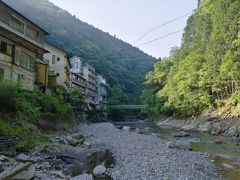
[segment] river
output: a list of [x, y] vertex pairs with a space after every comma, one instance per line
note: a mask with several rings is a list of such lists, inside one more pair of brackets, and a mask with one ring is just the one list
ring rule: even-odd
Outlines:
[[[193, 151], [197, 151], [211, 153], [217, 155], [211, 159], [219, 168], [219, 172], [222, 177], [226, 179], [235, 180], [240, 179], [240, 145], [235, 142], [230, 138], [221, 136], [216, 136], [208, 134], [195, 132], [191, 132], [189, 137], [181, 137], [181, 138], [192, 142], [193, 147]], [[172, 135], [180, 131], [167, 127], [160, 127], [150, 122], [139, 120], [130, 121], [113, 122], [116, 125], [125, 126], [129, 126], [133, 128], [147, 128], [151, 132], [157, 134], [161, 138], [168, 140], [177, 139]], [[228, 170], [223, 170], [223, 163], [227, 164], [233, 167]]]

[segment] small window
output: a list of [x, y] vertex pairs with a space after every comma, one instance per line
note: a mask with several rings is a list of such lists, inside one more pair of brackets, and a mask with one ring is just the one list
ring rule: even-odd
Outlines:
[[52, 55], [52, 64], [56, 64], [55, 63], [56, 56], [54, 55]]
[[36, 62], [34, 57], [32, 57], [26, 53], [24, 52], [22, 52], [21, 55], [20, 66], [28, 70], [33, 71], [35, 70], [35, 64]]
[[27, 27], [27, 35], [31, 36], [29, 37], [37, 38], [39, 35], [37, 31], [29, 27]]
[[12, 21], [20, 26], [24, 26], [24, 25], [21, 21], [16, 18], [12, 16], [11, 19]]
[[4, 69], [0, 68], [0, 80], [3, 80], [4, 78]]
[[58, 56], [57, 61], [60, 61], [60, 58]]
[[6, 54], [7, 55], [12, 56], [13, 52], [13, 46], [3, 41], [1, 41], [0, 51]]
[[59, 76], [61, 74], [57, 73], [56, 72], [56, 76]]

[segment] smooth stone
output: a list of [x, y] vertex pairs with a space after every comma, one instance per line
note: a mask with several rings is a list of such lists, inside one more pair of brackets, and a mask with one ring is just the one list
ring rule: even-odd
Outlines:
[[6, 161], [7, 159], [7, 157], [3, 155], [0, 155], [0, 161]]
[[50, 175], [49, 177], [49, 175], [39, 171], [38, 170], [35, 174], [35, 178], [38, 178], [42, 180], [52, 180], [53, 178], [52, 179]]
[[228, 164], [224, 163], [222, 163], [222, 166], [227, 169], [231, 169], [234, 168], [234, 167]]
[[29, 160], [29, 156], [26, 155], [22, 153], [20, 154], [16, 157], [17, 162], [18, 161], [23, 162], [28, 162]]
[[70, 178], [70, 180], [94, 180], [93, 175], [91, 174], [84, 174], [74, 177]]
[[26, 180], [30, 180], [34, 178], [33, 177], [35, 176], [35, 173], [36, 169], [34, 165], [31, 165], [30, 167], [23, 171], [19, 173], [15, 176], [10, 179], [19, 180], [24, 180], [22, 179]]
[[131, 127], [129, 126], [125, 126], [121, 129], [123, 130], [130, 131], [131, 129]]
[[176, 145], [177, 149], [186, 150], [192, 150], [192, 146], [190, 142], [188, 141], [181, 140], [177, 140], [176, 143]]
[[93, 174], [96, 176], [98, 176], [103, 174], [107, 171], [106, 170], [105, 166], [101, 165], [96, 166], [93, 170]]
[[190, 136], [190, 134], [186, 132], [182, 131], [178, 132], [172, 135], [175, 137], [185, 137]]
[[170, 148], [175, 148], [176, 146], [176, 141], [170, 141], [168, 142], [167, 143], [167, 147]]
[[224, 143], [220, 140], [216, 139], [215, 141], [214, 139], [214, 143], [218, 144], [222, 144]]
[[14, 166], [10, 167], [1, 173], [0, 174], [0, 179], [12, 179], [10, 178], [14, 176], [20, 172], [21, 172], [25, 170], [31, 166], [33, 164], [29, 162], [25, 163], [20, 163]]
[[52, 173], [57, 176], [64, 179], [65, 177], [65, 176], [62, 171], [53, 171]]

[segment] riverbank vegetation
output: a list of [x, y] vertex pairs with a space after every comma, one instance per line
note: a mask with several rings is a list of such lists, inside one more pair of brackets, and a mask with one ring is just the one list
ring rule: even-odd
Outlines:
[[45, 139], [41, 134], [39, 137], [39, 129], [41, 125], [41, 120], [47, 121], [42, 128], [43, 130], [47, 129], [48, 124], [52, 124], [57, 122], [62, 123], [66, 123], [61, 126], [72, 126], [76, 123], [75, 119], [76, 120], [74, 112], [80, 109], [82, 99], [81, 93], [76, 90], [72, 90], [64, 94], [60, 92], [62, 91], [55, 92], [59, 94], [43, 94], [38, 91], [29, 91], [23, 88], [21, 84], [17, 84], [12, 82], [0, 81], [0, 136], [27, 136], [28, 138], [18, 142], [17, 147], [21, 149], [22, 148], [31, 147]]
[[149, 72], [146, 76], [146, 80], [143, 95], [147, 113], [152, 116], [158, 116], [161, 114], [168, 115], [172, 115], [180, 117], [190, 117], [215, 111], [220, 116], [240, 117], [240, 111], [240, 46], [240, 1], [236, 0], [227, 1], [223, 0], [214, 1], [208, 0], [203, 0], [200, 6], [188, 20], [184, 32], [181, 47], [172, 49], [169, 57], [164, 58], [156, 63], [153, 71]]

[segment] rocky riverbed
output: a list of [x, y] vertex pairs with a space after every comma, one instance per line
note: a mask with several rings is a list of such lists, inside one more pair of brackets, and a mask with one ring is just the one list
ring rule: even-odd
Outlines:
[[167, 126], [180, 129], [187, 131], [195, 131], [212, 134], [213, 135], [220, 135], [234, 137], [240, 137], [240, 119], [238, 118], [221, 118], [217, 116], [214, 114], [208, 114], [210, 115], [203, 116], [193, 119], [177, 119], [172, 117], [164, 118], [160, 119], [158, 123], [156, 123], [160, 126]]
[[132, 179], [144, 179], [148, 180], [155, 179], [205, 179], [218, 179], [217, 170], [211, 161], [208, 161], [209, 155], [205, 153], [201, 153], [168, 148], [167, 142], [159, 138], [153, 134], [148, 135], [140, 134], [137, 132], [131, 132], [126, 127], [122, 130], [115, 128], [115, 126], [109, 123], [100, 123], [102, 124], [83, 125], [79, 127], [79, 131], [85, 134], [91, 134], [87, 140], [91, 144], [104, 144], [104, 146], [111, 150], [115, 156], [116, 160], [116, 164], [110, 172], [111, 176], [115, 179], [127, 180]]
[[[50, 136], [50, 142], [44, 145], [39, 146], [33, 153], [18, 153], [15, 157], [0, 156], [0, 179], [55, 179], [90, 180], [94, 179], [98, 180], [105, 179], [130, 180], [144, 179], [148, 180], [175, 179], [219, 179], [217, 169], [209, 159], [210, 155], [206, 153], [201, 153], [189, 151], [184, 148], [171, 149], [168, 142], [158, 137], [154, 134], [141, 132], [138, 130], [131, 132], [129, 126], [122, 129], [116, 128], [113, 124], [109, 123], [89, 124], [91, 125], [81, 124], [74, 132], [64, 135], [54, 135]], [[189, 145], [179, 141], [181, 147]]]

